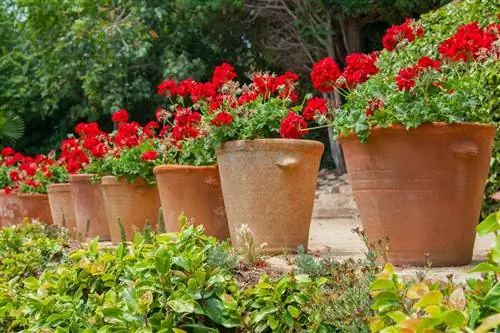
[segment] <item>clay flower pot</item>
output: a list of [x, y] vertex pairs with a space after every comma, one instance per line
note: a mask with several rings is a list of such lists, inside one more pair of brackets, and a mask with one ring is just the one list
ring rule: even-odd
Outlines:
[[232, 245], [238, 246], [238, 230], [242, 224], [246, 224], [252, 232], [255, 244], [260, 245], [266, 243], [264, 250], [270, 253], [277, 253], [283, 250], [296, 251], [299, 245], [308, 246], [309, 230], [310, 226], [320, 160], [324, 147], [320, 142], [308, 140], [276, 139], [261, 139], [257, 140], [240, 140], [225, 142], [217, 152], [217, 158]]
[[92, 183], [92, 174], [77, 174], [69, 176], [69, 181], [73, 198], [73, 204], [75, 217], [76, 231], [86, 239], [92, 239], [98, 236], [100, 241], [106, 241], [110, 240], [110, 234], [107, 222], [101, 190], [99, 183]]
[[29, 193], [17, 193], [18, 198], [20, 207], [20, 213], [23, 218], [28, 218], [31, 220], [37, 220], [40, 222], [45, 223], [50, 225], [53, 224], [48, 196], [47, 194]]
[[219, 172], [217, 166], [195, 166], [173, 165], [164, 165], [153, 168], [155, 174], [164, 217], [165, 227], [168, 232], [173, 232], [181, 230], [178, 220], [179, 215], [182, 213], [192, 221], [196, 225], [203, 224], [206, 235], [210, 235], [222, 240], [229, 238], [229, 231], [220, 182]]
[[53, 223], [58, 226], [67, 228], [68, 230], [72, 232], [76, 231], [76, 225], [72, 192], [71, 185], [68, 183], [64, 183], [60, 184], [52, 184], [48, 185], [47, 189]]
[[484, 188], [488, 172], [495, 130], [493, 126], [469, 123], [450, 124], [435, 123], [422, 125], [414, 129], [407, 130], [401, 126], [373, 129], [367, 143], [361, 143], [355, 135], [340, 138], [354, 195], [369, 243], [389, 236], [388, 261], [400, 265], [425, 265], [425, 253], [429, 254], [433, 266], [449, 266], [470, 264], [475, 240], [475, 227], [478, 223]]
[[6, 227], [12, 225], [22, 223], [23, 217], [21, 214], [20, 202], [18, 196], [14, 193], [6, 194], [4, 190], [0, 190], [0, 226]]
[[121, 234], [118, 220], [119, 218], [124, 228], [127, 240], [132, 240], [134, 231], [143, 231], [148, 219], [154, 228], [157, 220], [160, 206], [160, 202], [157, 187], [147, 184], [143, 181], [139, 180], [132, 184], [112, 176], [104, 176], [101, 181], [101, 188], [103, 196], [105, 209], [111, 237], [111, 240], [115, 245], [121, 241]]

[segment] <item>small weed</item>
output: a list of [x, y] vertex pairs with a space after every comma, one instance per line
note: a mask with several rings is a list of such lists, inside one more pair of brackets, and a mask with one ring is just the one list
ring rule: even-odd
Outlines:
[[248, 264], [253, 266], [260, 262], [262, 258], [262, 250], [266, 244], [261, 244], [263, 245], [257, 246], [254, 242], [253, 233], [245, 223], [238, 228], [238, 239], [239, 251], [243, 257], [243, 261]]
[[229, 270], [235, 270], [239, 265], [239, 260], [237, 256], [232, 251], [229, 245], [225, 243], [221, 243], [216, 246], [207, 250], [207, 264], [214, 268], [221, 268]]

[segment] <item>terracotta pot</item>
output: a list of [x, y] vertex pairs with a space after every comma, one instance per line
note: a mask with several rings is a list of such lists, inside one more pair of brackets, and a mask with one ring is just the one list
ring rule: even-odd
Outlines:
[[18, 198], [20, 206], [20, 213], [23, 218], [27, 217], [31, 220], [37, 220], [44, 223], [49, 224], [53, 224], [48, 196], [47, 194], [29, 193], [17, 193]]
[[76, 231], [76, 225], [74, 207], [71, 184], [67, 183], [63, 183], [61, 184], [54, 184], [48, 185], [47, 189], [53, 223], [58, 226], [64, 227], [72, 232]]
[[306, 140], [276, 139], [263, 139], [259, 140], [240, 140], [227, 142], [223, 144], [217, 153], [222, 188], [232, 244], [238, 247], [237, 231], [241, 225], [246, 224], [253, 234], [255, 244], [260, 245], [266, 243], [265, 251], [272, 253], [280, 252], [285, 249], [289, 251], [296, 251], [299, 245], [308, 246], [309, 231], [315, 194], [319, 165], [324, 146], [321, 142]]
[[143, 231], [148, 219], [154, 228], [157, 222], [160, 203], [158, 192], [156, 185], [152, 186], [142, 181], [137, 181], [132, 184], [112, 176], [104, 176], [101, 181], [101, 185], [105, 206], [106, 215], [110, 231], [111, 241], [116, 244], [121, 241], [121, 235], [118, 220], [119, 218], [125, 230], [127, 240], [132, 240], [134, 231]]
[[443, 123], [423, 124], [415, 129], [407, 130], [400, 125], [385, 129], [373, 128], [367, 144], [362, 144], [354, 134], [340, 139], [344, 152], [349, 176], [352, 182], [353, 193], [369, 243], [389, 236], [388, 261], [399, 265], [425, 265], [424, 254], [428, 253], [434, 266], [468, 265], [471, 261], [475, 237], [475, 227], [479, 220], [479, 216], [492, 149], [492, 144], [496, 129], [492, 126], [468, 123], [447, 125]]
[[164, 165], [153, 168], [153, 170], [156, 176], [157, 184], [163, 212], [165, 225], [167, 231], [171, 232], [180, 231], [180, 226], [178, 220], [179, 215], [183, 212], [195, 225], [204, 224], [205, 233], [221, 240], [229, 239], [229, 231], [220, 182], [219, 172], [217, 166], [195, 166], [173, 165]]
[[101, 192], [100, 184], [92, 182], [93, 175], [89, 174], [77, 174], [75, 175], [70, 175], [69, 180], [73, 197], [73, 202], [75, 218], [76, 230], [80, 234], [86, 239], [92, 239], [98, 236], [100, 241], [106, 241], [110, 240], [110, 234], [105, 212], [104, 208], [104, 204]]
[[14, 193], [6, 194], [4, 190], [0, 190], [0, 226], [6, 227], [12, 225], [21, 223], [23, 219], [21, 212], [20, 203], [18, 196]]

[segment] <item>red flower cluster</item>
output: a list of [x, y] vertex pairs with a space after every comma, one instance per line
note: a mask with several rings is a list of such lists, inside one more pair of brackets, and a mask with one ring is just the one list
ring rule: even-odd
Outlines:
[[441, 72], [441, 62], [425, 56], [418, 60], [417, 64], [409, 67], [404, 68], [399, 71], [395, 80], [399, 90], [401, 91], [405, 90], [408, 91], [416, 85], [416, 79], [422, 74], [427, 71], [432, 69]]
[[221, 111], [223, 112], [218, 113], [210, 122], [214, 125], [218, 127], [225, 126], [231, 124], [231, 123], [233, 119], [231, 114], [225, 111]]
[[298, 139], [302, 137], [303, 135], [308, 133], [308, 127], [307, 123], [303, 117], [297, 114], [290, 110], [287, 116], [281, 123], [280, 130], [280, 136], [283, 138]]
[[2, 149], [1, 154], [3, 157], [12, 156], [14, 154], [14, 150], [13, 149], [9, 147], [6, 147]]
[[147, 151], [149, 152], [144, 152], [141, 157], [142, 160], [145, 161], [153, 161], [157, 159], [158, 155], [159, 154], [155, 151]]
[[157, 86], [157, 94], [159, 95], [163, 95], [169, 97], [175, 96], [175, 95], [177, 91], [177, 84], [175, 80], [169, 79], [171, 80], [166, 80], [161, 83]]
[[356, 53], [346, 56], [346, 66], [343, 71], [342, 76], [344, 79], [344, 83], [342, 86], [349, 89], [354, 89], [358, 84], [366, 82], [371, 76], [377, 74], [379, 71], [375, 64], [378, 57], [378, 52], [374, 52], [369, 54]]
[[416, 37], [420, 37], [424, 35], [424, 29], [412, 19], [407, 18], [403, 24], [399, 25], [394, 25], [388, 29], [383, 37], [382, 42], [385, 49], [391, 51], [395, 49], [399, 44], [405, 40], [409, 42], [413, 42]]
[[313, 69], [311, 73], [311, 77], [315, 89], [321, 92], [329, 92], [333, 91], [340, 76], [340, 71], [338, 66], [336, 62], [331, 58], [327, 57], [313, 64]]
[[112, 121], [116, 123], [127, 122], [129, 118], [128, 112], [124, 109], [120, 109], [120, 110], [112, 114]]
[[[34, 157], [25, 156], [19, 153], [15, 153], [13, 149], [9, 147], [7, 147], [2, 150], [2, 157], [0, 157], [0, 165], [4, 164], [7, 169], [5, 171], [8, 179], [4, 180], [4, 191], [7, 194], [22, 187], [26, 191], [39, 192], [43, 192], [42, 183], [37, 179], [49, 178], [53, 176], [51, 169], [53, 165], [57, 165], [53, 153], [46, 155], [37, 155]], [[5, 183], [9, 184], [5, 187]]]
[[476, 21], [466, 25], [459, 27], [457, 33], [450, 38], [445, 40], [439, 45], [438, 50], [441, 55], [444, 59], [456, 62], [461, 61], [469, 61], [477, 58], [491, 50], [494, 41], [500, 37], [491, 31], [487, 29], [481, 29]]
[[322, 115], [326, 114], [326, 113], [328, 109], [327, 103], [324, 99], [317, 97], [315, 97], [309, 100], [308, 100], [304, 108], [303, 115], [304, 119], [309, 121], [314, 119], [314, 117], [318, 114]]
[[233, 66], [227, 63], [224, 63], [217, 67], [216, 67], [213, 73], [212, 83], [215, 88], [219, 88], [220, 87], [227, 82], [232, 80], [237, 77], [236, 72], [235, 74]]

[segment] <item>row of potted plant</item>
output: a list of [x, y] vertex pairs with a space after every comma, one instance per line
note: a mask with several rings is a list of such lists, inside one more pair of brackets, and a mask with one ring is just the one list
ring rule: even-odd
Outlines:
[[[76, 126], [75, 135], [61, 142], [59, 156], [42, 157], [54, 168], [62, 169], [64, 174], [56, 178], [47, 172], [44, 163], [33, 163], [35, 174], [25, 172], [25, 165], [31, 163], [31, 159], [7, 150], [3, 157], [4, 174], [11, 184], [4, 191], [48, 193], [54, 223], [74, 227], [81, 234], [119, 242], [123, 231], [130, 240], [134, 227], [142, 229], [148, 219], [153, 225], [158, 219], [159, 206], [163, 208], [163, 219], [168, 231], [179, 229], [177, 218], [181, 212], [189, 216], [194, 224], [204, 224], [207, 233], [222, 239], [229, 238], [235, 240], [238, 227], [243, 224], [250, 225], [257, 243], [267, 243], [269, 251], [279, 252], [284, 248], [294, 249], [299, 245], [307, 245], [317, 174], [323, 146], [319, 141], [295, 140], [301, 137], [307, 124], [300, 114], [304, 106], [310, 111], [311, 100], [298, 103], [295, 88], [298, 75], [289, 72], [279, 76], [268, 73], [256, 73], [250, 76], [251, 84], [239, 85], [231, 65], [223, 64], [214, 70], [213, 79], [209, 82], [196, 82], [191, 79], [180, 81], [167, 80], [158, 85], [158, 94], [165, 97], [166, 107], [157, 109], [154, 120], [143, 126], [130, 120], [127, 110], [120, 110], [111, 115], [116, 129], [110, 133], [103, 132], [96, 123], [83, 123]], [[274, 233], [268, 233], [269, 224], [274, 224]], [[48, 216], [33, 216], [49, 222]], [[299, 200], [303, 203], [298, 206], [294, 200]]]
[[[76, 136], [61, 143], [61, 156], [49, 165], [56, 167], [65, 166], [75, 201], [76, 230], [93, 228], [96, 213], [104, 206], [112, 238], [116, 242], [121, 223], [130, 237], [131, 231], [129, 220], [138, 225], [148, 219], [154, 224], [161, 203], [167, 229], [176, 230], [178, 213], [183, 212], [212, 233], [210, 224], [217, 225], [212, 234], [236, 240], [237, 227], [248, 224], [257, 243], [267, 243], [268, 251], [275, 252], [307, 244], [317, 173], [323, 145], [317, 141], [297, 140], [311, 129], [310, 122], [333, 127], [343, 146], [354, 195], [368, 239], [374, 241], [390, 237], [388, 259], [395, 263], [423, 264], [429, 252], [435, 265], [464, 264], [470, 262], [474, 243], [474, 227], [477, 222], [496, 128], [490, 125], [498, 83], [492, 75], [500, 66], [499, 19], [494, 12], [485, 25], [473, 22], [450, 32], [445, 40], [437, 41], [427, 34], [427, 27], [413, 20], [391, 27], [383, 38], [384, 50], [378, 53], [349, 55], [342, 73], [331, 57], [315, 63], [311, 75], [314, 86], [324, 96], [299, 99], [296, 93], [297, 75], [289, 72], [279, 76], [268, 73], [254, 73], [247, 84], [240, 84], [230, 64], [218, 65], [210, 82], [167, 80], [158, 85], [158, 94], [164, 97], [166, 105], [155, 112], [156, 119], [143, 126], [129, 120], [125, 109], [112, 114], [116, 130], [106, 134], [94, 123], [80, 124], [75, 128]], [[26, 182], [31, 179], [22, 158], [17, 166], [23, 174], [20, 180], [7, 179], [16, 182], [18, 190], [37, 188]], [[336, 91], [345, 97], [345, 103], [341, 108], [332, 97]], [[78, 219], [78, 207], [90, 207], [84, 219]], [[50, 182], [42, 163], [36, 173]], [[85, 190], [76, 190], [75, 183], [86, 183]], [[11, 164], [11, 155], [6, 155], [2, 165]], [[150, 186], [157, 180], [158, 191]], [[100, 186], [90, 181], [100, 179]]]

